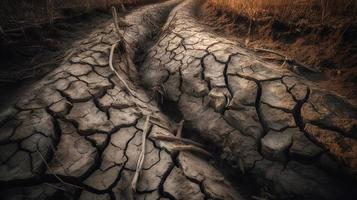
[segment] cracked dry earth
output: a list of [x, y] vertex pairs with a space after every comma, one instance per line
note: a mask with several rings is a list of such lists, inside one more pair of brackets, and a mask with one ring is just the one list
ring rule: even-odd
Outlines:
[[[216, 159], [230, 166], [229, 170], [255, 181], [257, 187], [265, 191], [264, 199], [354, 199], [356, 195], [357, 155], [356, 106], [342, 98], [316, 87], [301, 77], [274, 64], [264, 62], [255, 54], [243, 48], [235, 42], [214, 34], [210, 28], [195, 18], [194, 11], [203, 2], [194, 0], [179, 1], [172, 0], [139, 8], [126, 16], [123, 20], [132, 25], [122, 30], [127, 47], [114, 55], [114, 65], [116, 70], [129, 86], [131, 93], [109, 67], [109, 53], [112, 45], [117, 42], [118, 36], [112, 23], [102, 30], [95, 30], [81, 42], [78, 48], [72, 50], [72, 54], [56, 69], [41, 80], [25, 88], [18, 100], [0, 113], [0, 199], [215, 199], [250, 199], [251, 195], [244, 195], [244, 190], [208, 157], [192, 151], [177, 151], [173, 142], [159, 140], [158, 136], [175, 136], [178, 126], [171, 116], [177, 114], [186, 121], [183, 135], [204, 141], [205, 150], [212, 150], [210, 143], [216, 145], [219, 152], [211, 152]], [[130, 189], [140, 155], [145, 121], [150, 114], [150, 119], [144, 164], [137, 185], [137, 192], [133, 194]], [[175, 109], [162, 109], [153, 93], [160, 93], [170, 104]], [[145, 44], [150, 44], [151, 48], [137, 49]], [[145, 57], [138, 56], [140, 51], [144, 51]], [[171, 114], [166, 110], [178, 110]]]

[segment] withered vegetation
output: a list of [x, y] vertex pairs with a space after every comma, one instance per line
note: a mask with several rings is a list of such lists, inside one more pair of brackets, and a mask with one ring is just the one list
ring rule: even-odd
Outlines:
[[226, 33], [239, 39], [244, 44], [252, 49], [261, 48], [276, 50], [282, 52], [288, 57], [293, 58], [300, 61], [306, 65], [321, 68], [323, 77], [318, 79], [318, 84], [333, 90], [345, 96], [354, 98], [357, 76], [357, 41], [355, 36], [357, 35], [357, 0], [351, 0], [342, 1], [336, 0], [299, 0], [295, 1], [289, 0], [208, 0], [203, 7], [203, 16], [208, 19], [210, 24], [217, 28], [217, 31]]

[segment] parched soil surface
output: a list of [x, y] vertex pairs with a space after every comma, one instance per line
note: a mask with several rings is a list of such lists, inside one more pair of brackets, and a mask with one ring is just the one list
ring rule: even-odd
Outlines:
[[[3, 199], [193, 199], [352, 199], [356, 199], [357, 157], [357, 127], [356, 104], [323, 89], [293, 72], [276, 64], [263, 61], [254, 53], [242, 47], [236, 42], [215, 34], [210, 27], [196, 19], [196, 12], [203, 1], [191, 0], [172, 0], [136, 9], [124, 17], [125, 25], [119, 27], [125, 41], [114, 47], [120, 38], [113, 23], [93, 30], [92, 34], [80, 41], [68, 57], [53, 71], [40, 80], [23, 88], [17, 100], [0, 111], [0, 195]], [[143, 165], [133, 192], [133, 183], [141, 158]], [[114, 70], [110, 66], [109, 58], [112, 49]]]
[[[213, 1], [206, 1], [201, 8], [199, 16], [218, 32], [228, 37], [232, 37], [251, 49], [260, 48], [273, 49], [308, 66], [313, 66], [320, 69], [321, 73], [304, 77], [313, 81], [320, 87], [333, 91], [350, 99], [356, 99], [357, 95], [356, 91], [357, 85], [357, 40], [355, 36], [357, 33], [356, 15], [348, 12], [341, 16], [329, 16], [327, 22], [322, 23], [320, 12], [317, 11], [318, 7], [312, 6], [308, 15], [302, 17], [298, 7], [293, 13], [301, 17], [293, 16], [285, 18], [276, 16], [271, 12], [258, 9], [253, 19], [246, 10], [240, 11], [234, 11], [227, 7], [223, 7]], [[263, 58], [282, 64], [281, 58], [269, 53], [260, 52]], [[282, 17], [283, 15], [290, 12], [281, 12]]]

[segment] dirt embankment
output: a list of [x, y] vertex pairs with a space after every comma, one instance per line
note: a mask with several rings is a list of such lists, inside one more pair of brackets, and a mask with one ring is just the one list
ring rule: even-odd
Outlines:
[[283, 19], [268, 11], [256, 10], [254, 18], [250, 17], [248, 13], [240, 12], [233, 10], [228, 7], [218, 5], [215, 1], [207, 1], [201, 8], [201, 17], [207, 19], [209, 24], [216, 28], [218, 32], [232, 36], [236, 38], [243, 44], [252, 49], [257, 48], [273, 49], [278, 51], [291, 58], [298, 60], [308, 66], [312, 66], [321, 69], [322, 73], [310, 78], [320, 86], [336, 92], [351, 99], [356, 99], [357, 67], [357, 42], [356, 38], [357, 32], [356, 16], [350, 15], [336, 17], [330, 15], [329, 20], [322, 24], [318, 22], [320, 16], [319, 7], [312, 7], [311, 10], [305, 18], [301, 17], [297, 19]]

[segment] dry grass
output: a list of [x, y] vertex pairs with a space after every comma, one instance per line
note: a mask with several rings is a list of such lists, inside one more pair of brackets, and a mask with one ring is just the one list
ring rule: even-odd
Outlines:
[[260, 48], [271, 49], [281, 52], [289, 57], [300, 61], [308, 66], [318, 67], [323, 70], [322, 75], [324, 78], [317, 80], [317, 84], [332, 91], [339, 93], [352, 99], [356, 99], [357, 55], [357, 41], [356, 37], [357, 31], [357, 0], [208, 0], [202, 8], [201, 17], [208, 22], [209, 25], [219, 33], [234, 37], [249, 48]]
[[209, 0], [211, 5], [215, 6], [216, 8], [221, 9], [239, 14], [247, 15], [253, 19], [255, 19], [259, 17], [268, 15], [275, 18], [293, 22], [298, 20], [305, 19], [309, 20], [310, 23], [323, 23], [328, 22], [337, 18], [356, 17], [357, 9], [357, 0], [284, 0]]
[[128, 5], [134, 5], [143, 3], [147, 3], [154, 0], [38, 0], [34, 1], [22, 0], [0, 0], [0, 26], [4, 31], [21, 28], [25, 28], [29, 26], [40, 24], [49, 23], [53, 23], [55, 19], [70, 17], [74, 15], [77, 15], [91, 11], [95, 9], [106, 10], [112, 6], [120, 6], [121, 4]]

